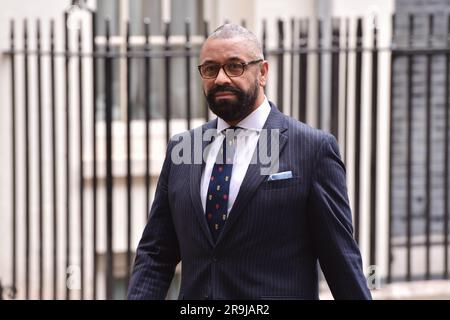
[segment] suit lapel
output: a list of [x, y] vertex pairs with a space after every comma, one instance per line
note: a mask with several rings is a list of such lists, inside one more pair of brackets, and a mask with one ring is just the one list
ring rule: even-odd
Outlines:
[[[232, 227], [241, 213], [249, 202], [259, 186], [267, 177], [266, 175], [262, 175], [261, 170], [262, 166], [259, 160], [254, 164], [250, 164], [247, 170], [246, 174], [240, 187], [239, 192], [222, 231], [217, 240], [217, 244], [219, 244], [221, 240]], [[282, 133], [287, 129], [285, 116], [271, 103], [271, 111], [263, 128], [264, 129], [268, 130], [268, 136], [267, 143], [269, 147], [271, 144], [271, 138], [270, 129], [279, 129], [279, 156], [287, 142], [287, 136]], [[257, 153], [262, 141], [259, 139], [255, 153]]]
[[[217, 118], [207, 123], [197, 130], [202, 130], [201, 136], [202, 140], [201, 150], [197, 148], [193, 140], [192, 147], [193, 148], [192, 157], [194, 158], [196, 152], [201, 152], [201, 164], [194, 162], [190, 166], [190, 195], [194, 210], [194, 214], [198, 219], [202, 229], [211, 245], [214, 246], [214, 242], [208, 226], [207, 222], [205, 218], [203, 207], [201, 202], [200, 187], [202, 172], [204, 168], [205, 164], [203, 157], [203, 153], [206, 147], [211, 141], [203, 141], [203, 135], [206, 130], [213, 129], [217, 128]], [[194, 140], [196, 136], [194, 131]]]

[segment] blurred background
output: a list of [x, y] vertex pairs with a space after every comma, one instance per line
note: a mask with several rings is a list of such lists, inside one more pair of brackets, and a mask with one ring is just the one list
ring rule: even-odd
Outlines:
[[[224, 22], [238, 23], [252, 30], [261, 41], [269, 64], [269, 82], [265, 93], [285, 114], [334, 134], [339, 141], [341, 156], [347, 168], [347, 181], [354, 222], [354, 234], [362, 252], [365, 274], [375, 299], [450, 299], [449, 262], [449, 152], [450, 0], [150, 0], [20, 0], [14, 1], [0, 0], [0, 106], [2, 113], [0, 122], [0, 227], [0, 299], [124, 299], [136, 248], [146, 221], [169, 137], [213, 118], [205, 102], [197, 69], [199, 49], [206, 36]], [[167, 299], [176, 299], [180, 282], [180, 265], [177, 270]], [[326, 282], [322, 279], [320, 298], [331, 298]]]

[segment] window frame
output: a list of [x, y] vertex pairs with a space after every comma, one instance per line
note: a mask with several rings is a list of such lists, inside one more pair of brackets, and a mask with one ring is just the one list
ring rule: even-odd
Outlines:
[[[111, 49], [120, 52], [126, 52], [126, 21], [129, 21], [130, 13], [130, 0], [119, 0], [118, 14], [119, 18], [118, 35], [114, 35], [110, 36], [109, 42]], [[119, 106], [118, 115], [118, 121], [126, 121], [127, 113], [126, 77], [127, 71], [127, 63], [126, 59], [119, 59], [119, 89], [120, 87], [118, 106]], [[172, 0], [161, 0], [161, 15], [163, 23], [171, 21], [171, 16]], [[170, 47], [184, 47], [186, 37], [183, 35], [170, 35], [168, 41]], [[129, 42], [131, 47], [142, 46], [145, 44], [145, 35], [130, 35]], [[148, 41], [153, 46], [162, 46], [167, 43], [164, 35], [150, 35]], [[204, 40], [204, 35], [192, 34], [190, 37], [190, 43], [193, 45], [201, 45]], [[106, 37], [103, 35], [96, 35], [95, 42], [97, 48], [106, 46]], [[196, 10], [202, 14], [205, 12], [205, 2], [201, 0], [200, 5]], [[134, 119], [131, 121], [145, 121], [145, 119]]]

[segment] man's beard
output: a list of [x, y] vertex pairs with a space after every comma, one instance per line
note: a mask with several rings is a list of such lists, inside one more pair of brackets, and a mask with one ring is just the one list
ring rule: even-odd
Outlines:
[[[252, 112], [258, 95], [258, 81], [256, 80], [253, 86], [246, 92], [238, 88], [230, 86], [215, 86], [205, 95], [209, 106], [212, 112], [226, 122], [234, 122], [242, 120]], [[215, 95], [220, 92], [232, 92], [237, 98], [232, 100], [226, 99], [219, 99], [216, 103]]]

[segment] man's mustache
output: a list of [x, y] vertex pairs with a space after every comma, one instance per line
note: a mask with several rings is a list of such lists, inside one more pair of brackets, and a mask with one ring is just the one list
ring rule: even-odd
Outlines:
[[243, 92], [239, 89], [231, 86], [216, 86], [209, 90], [208, 95], [209, 97], [213, 97], [216, 94], [220, 92], [228, 92], [233, 93], [239, 96], [240, 94], [241, 96]]

